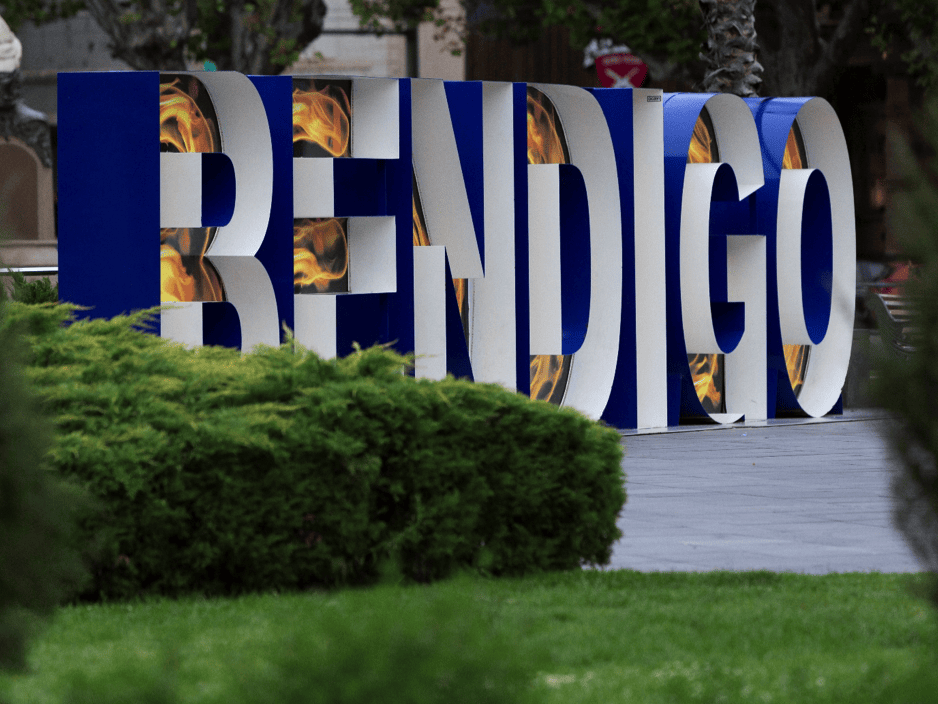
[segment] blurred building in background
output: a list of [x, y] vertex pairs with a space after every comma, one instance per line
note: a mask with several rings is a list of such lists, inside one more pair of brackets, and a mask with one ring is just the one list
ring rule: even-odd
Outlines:
[[[56, 74], [63, 71], [127, 70], [128, 65], [110, 56], [107, 36], [85, 10], [72, 18], [37, 27], [26, 24], [17, 32], [23, 47], [21, 70], [23, 78], [23, 95], [25, 103], [46, 114], [55, 124], [56, 118]], [[407, 76], [406, 40], [403, 35], [388, 34], [380, 37], [360, 32], [358, 20], [346, 0], [329, 0], [323, 34], [300, 54], [299, 60], [284, 72], [292, 74], [309, 73], [385, 77]], [[462, 81], [465, 77], [463, 56], [453, 56], [442, 43], [434, 40], [434, 27], [428, 23], [418, 29], [419, 76]], [[457, 0], [443, 0], [457, 7]]]
[[[31, 147], [15, 136], [7, 135], [6, 141], [0, 141], [0, 224], [5, 238], [0, 244], [0, 262], [9, 267], [54, 267], [57, 263], [54, 194], [54, 161], [57, 117], [56, 78], [58, 72], [128, 70], [128, 65], [112, 57], [108, 48], [109, 38], [88, 12], [83, 11], [71, 18], [36, 27], [27, 23], [17, 33], [22, 49], [22, 56], [16, 76], [17, 96], [11, 96], [6, 107], [0, 106], [0, 119], [5, 108], [10, 114], [27, 106], [33, 119], [40, 121], [47, 132], [50, 146], [44, 150]], [[346, 0], [330, 0], [323, 34], [300, 54], [299, 60], [284, 72], [290, 74], [325, 74], [382, 77], [407, 76], [407, 38], [399, 33], [378, 36], [360, 31], [358, 21]], [[463, 81], [465, 74], [463, 56], [453, 56], [450, 46], [434, 38], [436, 28], [426, 23], [416, 31], [419, 76]], [[455, 9], [459, 7], [457, 0], [443, 0]]]
[[18, 267], [56, 264], [57, 258], [54, 216], [54, 146], [52, 125], [44, 114], [29, 107], [22, 99], [22, 76], [21, 71], [22, 45], [4, 21], [0, 18], [0, 263]]

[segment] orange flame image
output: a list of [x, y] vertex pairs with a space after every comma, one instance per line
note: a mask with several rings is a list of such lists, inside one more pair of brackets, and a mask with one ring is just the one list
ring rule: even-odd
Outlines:
[[527, 152], [529, 164], [558, 164], [567, 163], [564, 147], [549, 100], [539, 91], [529, 87], [527, 95]]
[[349, 156], [350, 122], [351, 107], [346, 91], [327, 86], [320, 90], [303, 90], [295, 88], [293, 94], [293, 143], [304, 141], [315, 143], [334, 157]]
[[464, 333], [468, 345], [469, 335], [469, 299], [468, 295], [469, 287], [469, 283], [468, 279], [462, 278], [453, 278], [453, 282], [457, 304]]
[[530, 398], [537, 400], [543, 400], [558, 405], [562, 402], [573, 355], [531, 355], [530, 370], [531, 377], [530, 386]]
[[805, 161], [802, 144], [800, 137], [800, 132], [798, 129], [797, 122], [795, 122], [787, 137], [782, 166], [783, 169], [799, 169], [804, 168]]
[[416, 184], [414, 182], [414, 196], [412, 200], [413, 212], [413, 246], [430, 246], [430, 241], [423, 220], [422, 214], [418, 209], [418, 198]]
[[[216, 151], [215, 129], [214, 122], [203, 114], [193, 96], [179, 88], [180, 78], [176, 78], [160, 84], [160, 135], [161, 145], [168, 145], [170, 151], [185, 153], [206, 153]], [[192, 85], [199, 85], [194, 81]]]
[[347, 275], [348, 271], [348, 245], [345, 229], [346, 219], [330, 218], [328, 219], [301, 219], [294, 222], [294, 285], [297, 290], [307, 287], [312, 287], [318, 292], [339, 291], [348, 291]]
[[[350, 254], [347, 237], [347, 218], [298, 219], [294, 224], [294, 291], [304, 293], [349, 292], [348, 271]], [[352, 107], [348, 96], [351, 89], [330, 82], [322, 83], [317, 90], [315, 81], [295, 78], [292, 99], [293, 145], [311, 144], [320, 148], [324, 154], [333, 157], [350, 157], [350, 127]], [[295, 151], [293, 155], [313, 158], [317, 156]]]
[[704, 109], [695, 124], [688, 152], [688, 164], [709, 163], [714, 163], [719, 160], [717, 148], [709, 116]]
[[207, 259], [201, 256], [183, 256], [178, 249], [170, 244], [162, 243], [160, 249], [161, 261], [161, 302], [225, 301], [225, 293], [219, 276]]
[[[789, 379], [796, 398], [804, 384], [810, 349], [809, 345], [793, 345], [783, 344], [784, 358]], [[800, 129], [795, 121], [787, 137], [782, 164], [783, 169], [797, 169], [806, 168], [806, 156]]]
[[[568, 159], [562, 131], [553, 106], [548, 98], [540, 91], [530, 87], [527, 91], [527, 155], [529, 164], [561, 164], [568, 163]], [[545, 400], [555, 404], [560, 404], [566, 389], [566, 383], [572, 363], [573, 355], [532, 355], [530, 359], [530, 396], [534, 399]]]
[[810, 346], [806, 345], [791, 344], [783, 344], [784, 357], [789, 379], [796, 398], [804, 383]]
[[696, 393], [705, 411], [709, 413], [718, 413], [723, 411], [723, 400], [722, 355], [712, 354], [689, 355], [689, 364]]
[[[722, 371], [724, 359], [721, 354], [688, 354], [688, 363], [696, 394], [705, 410], [709, 413], [722, 412], [724, 408]], [[688, 151], [688, 164], [714, 163], [719, 160], [717, 146], [709, 116], [704, 109], [696, 121]]]
[[195, 279], [186, 272], [180, 253], [171, 246], [162, 244], [160, 249], [161, 281], [161, 302], [183, 302], [195, 300]]
[[[195, 77], [164, 74], [160, 86], [160, 151], [184, 153], [210, 153], [220, 148], [220, 140], [212, 104], [202, 85]], [[218, 275], [204, 257], [216, 228], [162, 228], [160, 233], [161, 251], [161, 302], [224, 301], [224, 290]]]

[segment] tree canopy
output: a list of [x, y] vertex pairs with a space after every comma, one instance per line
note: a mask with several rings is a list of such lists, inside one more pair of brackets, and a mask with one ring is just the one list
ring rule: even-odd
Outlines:
[[210, 60], [221, 70], [234, 70], [249, 74], [265, 74], [278, 73], [295, 61], [300, 51], [320, 35], [326, 11], [325, 0], [3, 0], [3, 16], [13, 29], [26, 20], [39, 24], [73, 15], [86, 8], [110, 38], [111, 54], [136, 69], [181, 70], [186, 68], [187, 59], [198, 61]]
[[[755, 58], [764, 68], [762, 93], [773, 95], [825, 95], [850, 56], [862, 43], [871, 41], [884, 55], [899, 53], [911, 72], [927, 85], [938, 83], [938, 13], [933, 3], [916, 0], [682, 0], [465, 0], [469, 26], [489, 35], [523, 41], [536, 38], [545, 26], [567, 26], [574, 46], [583, 47], [593, 39], [610, 38], [617, 44], [626, 44], [650, 66], [653, 78], [660, 80], [679, 76], [690, 65], [698, 80], [726, 66], [742, 53], [755, 49]], [[748, 37], [747, 23], [754, 28], [754, 36]], [[706, 68], [694, 63], [703, 58]], [[754, 15], [747, 20], [744, 15], [747, 11]]]
[[[692, 77], [703, 90], [729, 90], [742, 94], [809, 95], [826, 94], [851, 55], [863, 44], [869, 42], [884, 55], [899, 54], [911, 72], [925, 85], [938, 84], [938, 13], [933, 3], [920, 0], [672, 0], [461, 0], [464, 16], [442, 16], [438, 0], [351, 0], [353, 8], [367, 28], [405, 29], [430, 18], [445, 30], [464, 36], [469, 30], [521, 44], [536, 39], [550, 26], [568, 27], [572, 44], [581, 49], [595, 39], [611, 39], [614, 44], [626, 44], [649, 65], [654, 80]], [[750, 70], [755, 62], [763, 67], [761, 89]], [[735, 63], [739, 77], [726, 77]]]
[[[468, 30], [521, 43], [536, 39], [548, 26], [567, 26], [572, 44], [581, 49], [594, 39], [609, 39], [627, 45], [647, 63], [655, 80], [679, 77], [708, 78], [701, 88], [746, 93], [746, 86], [770, 95], [825, 95], [856, 48], [867, 41], [886, 56], [898, 54], [924, 85], [938, 84], [938, 16], [934, 3], [917, 0], [635, 0], [460, 0], [464, 14], [445, 14], [438, 0], [349, 0], [363, 27], [377, 32], [413, 30], [421, 21], [433, 20], [444, 34], [464, 36]], [[295, 60], [299, 52], [321, 34], [326, 0], [5, 0], [2, 14], [13, 29], [25, 19], [41, 23], [87, 8], [111, 38], [112, 54], [135, 68], [181, 69], [186, 58], [214, 61], [218, 68], [253, 73], [277, 73]], [[745, 73], [716, 88], [709, 79], [723, 75], [735, 61]], [[750, 70], [755, 61], [763, 67], [761, 91]]]

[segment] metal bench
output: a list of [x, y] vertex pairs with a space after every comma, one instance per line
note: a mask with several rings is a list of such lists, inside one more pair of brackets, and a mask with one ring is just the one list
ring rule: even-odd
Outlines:
[[894, 352], [907, 357], [914, 352], [919, 331], [912, 322], [912, 313], [909, 299], [900, 294], [886, 293], [871, 290], [867, 296], [867, 303], [877, 322], [884, 344]]

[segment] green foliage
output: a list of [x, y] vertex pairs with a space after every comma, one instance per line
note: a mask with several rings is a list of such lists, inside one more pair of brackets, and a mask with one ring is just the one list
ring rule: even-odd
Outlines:
[[[433, 21], [446, 36], [465, 36], [468, 21], [470, 28], [521, 43], [538, 38], [547, 26], [568, 26], [574, 47], [583, 48], [593, 39], [611, 38], [627, 44], [639, 55], [674, 64], [694, 62], [706, 37], [697, 0], [492, 0], [484, 4], [476, 0], [460, 0], [465, 13], [444, 13], [438, 0], [349, 0], [363, 28], [376, 32], [412, 30], [421, 21]], [[222, 69], [244, 70], [255, 65], [249, 72], [269, 73], [295, 62], [299, 52], [318, 35], [321, 7], [313, 0], [260, 0], [225, 3], [214, 0], [137, 0], [131, 3], [110, 0], [119, 17], [116, 25], [137, 26], [142, 32], [165, 16], [185, 30], [164, 41], [170, 50], [154, 51], [159, 60], [177, 63], [182, 54], [171, 50], [178, 43], [195, 61], [213, 60]], [[877, 49], [884, 52], [901, 51], [903, 60], [925, 86], [938, 82], [938, 54], [935, 49], [938, 32], [938, 17], [932, 4], [916, 0], [871, 0], [863, 14], [868, 20], [865, 28]], [[14, 30], [25, 20], [41, 23], [70, 16], [87, 5], [83, 0], [9, 0], [3, 3], [3, 16]], [[259, 62], [249, 57], [232, 58], [234, 44], [265, 55]], [[845, 14], [862, 0], [842, 0], [832, 3], [836, 17]], [[122, 30], [111, 31], [116, 44], [126, 41]], [[789, 2], [794, 10], [801, 13], [803, 4]], [[165, 65], [158, 68], [178, 70], [182, 65]], [[807, 11], [812, 12], [818, 3], [808, 3]], [[234, 21], [243, 31], [231, 31]]]
[[[938, 573], [938, 407], [938, 290], [938, 177], [933, 156], [938, 148], [938, 99], [933, 97], [926, 105], [919, 137], [923, 144], [930, 146], [932, 158], [926, 167], [918, 163], [908, 143], [898, 134], [890, 135], [902, 179], [894, 193], [892, 231], [901, 233], [907, 254], [917, 264], [912, 280], [903, 288], [912, 312], [911, 323], [916, 332], [912, 337], [914, 352], [906, 359], [881, 359], [875, 390], [881, 403], [895, 413], [899, 421], [893, 433], [893, 441], [901, 459], [901, 469], [895, 478], [896, 522], [927, 570]], [[938, 606], [938, 583], [935, 583], [934, 601]]]
[[146, 594], [221, 594], [372, 582], [389, 557], [409, 579], [429, 582], [466, 566], [498, 574], [577, 568], [582, 563], [605, 564], [617, 537], [616, 518], [625, 500], [619, 434], [572, 411], [529, 400], [496, 386], [449, 379], [439, 382], [416, 380], [401, 373], [409, 361], [384, 348], [365, 349], [339, 361], [324, 361], [309, 352], [267, 348], [243, 356], [231, 349], [205, 347], [193, 352], [139, 331], [148, 314], [80, 322], [64, 327], [73, 306], [12, 306], [8, 324], [23, 331], [30, 341], [29, 375], [59, 431], [51, 456], [53, 466], [85, 487], [107, 510], [83, 520], [84, 534], [102, 544], [88, 598], [120, 598]]
[[[584, 47], [592, 40], [608, 37], [627, 44], [637, 55], [661, 56], [676, 64], [695, 60], [706, 36], [697, 0], [629, 0], [622, 2], [603, 0], [596, 2], [566, 2], [555, 0], [540, 0], [539, 14], [547, 26], [567, 26], [570, 30], [572, 44], [579, 48]], [[516, 0], [499, 0], [496, 6], [515, 5]]]
[[72, 16], [85, 6], [83, 0], [4, 0], [2, 7], [2, 17], [15, 33], [24, 21], [30, 21], [36, 24], [41, 24]]
[[[564, 26], [570, 29], [572, 45], [582, 49], [593, 39], [610, 38], [626, 43], [637, 53], [664, 57], [675, 63], [695, 60], [705, 36], [697, 0], [601, 0], [597, 2], [545, 0], [494, 0], [483, 5], [473, 0], [463, 0], [462, 4], [468, 16], [471, 27], [489, 36], [505, 37], [517, 43], [525, 43], [539, 38], [547, 27]], [[440, 12], [439, 0], [351, 0], [352, 9], [360, 19], [362, 27], [379, 32], [390, 28], [399, 31], [412, 28], [422, 21], [434, 21], [438, 27], [464, 34], [466, 21], [463, 17], [449, 16]], [[450, 27], [454, 22], [461, 26]]]
[[[265, 66], [263, 73], [278, 72], [297, 61], [300, 51], [319, 34], [319, 29], [312, 31], [306, 26], [311, 20], [306, 16], [314, 2], [299, 0], [255, 0], [251, 2], [223, 3], [216, 0], [194, 0], [197, 7], [195, 30], [191, 33], [187, 45], [190, 55], [200, 62], [211, 60], [218, 63], [220, 70], [236, 68], [228, 58], [233, 54], [234, 34], [231, 30], [231, 24], [237, 15], [246, 29], [251, 42], [266, 48], [266, 55], [261, 65]], [[232, 6], [240, 5], [237, 13], [233, 12]]]
[[880, 52], [888, 53], [895, 46], [903, 47], [901, 57], [922, 85], [929, 88], [938, 85], [938, 51], [935, 46], [938, 39], [938, 15], [933, 4], [916, 0], [880, 0], [873, 4], [873, 12], [867, 30], [872, 36], [873, 44]]
[[58, 301], [58, 285], [52, 285], [48, 277], [31, 281], [27, 281], [24, 275], [20, 272], [12, 272], [13, 285], [11, 300], [27, 304], [46, 303], [54, 303]]
[[[479, 603], [451, 590], [418, 591], [379, 588], [365, 599], [358, 599], [360, 607], [353, 618], [334, 609], [321, 611], [311, 623], [296, 624], [273, 658], [273, 667], [259, 677], [257, 671], [248, 676], [242, 687], [244, 704], [260, 704], [270, 701], [298, 704], [311, 701], [360, 703], [381, 702], [408, 704], [492, 704], [521, 701], [533, 673], [526, 672], [516, 647], [505, 630]], [[233, 673], [245, 671], [247, 663], [233, 658]]]
[[23, 667], [26, 640], [40, 617], [48, 616], [63, 598], [73, 593], [83, 576], [82, 565], [74, 548], [72, 518], [80, 502], [75, 490], [63, 485], [49, 470], [44, 457], [51, 443], [50, 430], [27, 386], [22, 370], [18, 363], [20, 343], [11, 329], [2, 324], [8, 305], [0, 299], [0, 667]]
[[[495, 704], [528, 701], [534, 674], [505, 626], [499, 623], [492, 608], [473, 598], [467, 586], [454, 589], [451, 584], [434, 590], [377, 588], [366, 592], [346, 594], [342, 601], [320, 601], [320, 608], [310, 608], [311, 603], [297, 603], [291, 616], [262, 632], [253, 629], [254, 642], [235, 642], [214, 663], [213, 679], [225, 684], [201, 690], [197, 700], [206, 704], [303, 704], [341, 702], [345, 704]], [[188, 665], [180, 660], [186, 638], [177, 636], [152, 648], [136, 647], [116, 654], [104, 668], [89, 668], [87, 663], [66, 675], [64, 701], [70, 704], [169, 704], [193, 700], [180, 672]], [[264, 621], [267, 603], [253, 604], [248, 619]], [[217, 609], [247, 611], [235, 602]]]
[[811, 575], [760, 572], [662, 573], [585, 570], [539, 574], [519, 579], [462, 578], [429, 585], [244, 596], [236, 599], [154, 599], [141, 602], [66, 606], [30, 652], [30, 675], [0, 675], [0, 699], [15, 704], [182, 702], [246, 704], [257, 702], [389, 702], [464, 701], [554, 704], [661, 704], [786, 702], [820, 704], [934, 704], [938, 699], [937, 622], [910, 588], [923, 584], [922, 575], [866, 573]]
[[350, 0], [350, 4], [354, 13], [359, 17], [361, 27], [380, 34], [389, 30], [398, 31], [405, 31], [416, 28], [421, 21], [434, 21], [434, 12], [439, 6], [439, 0]]
[[222, 70], [239, 70], [245, 73], [278, 73], [297, 60], [300, 51], [320, 34], [324, 6], [321, 0], [260, 0], [229, 2], [214, 0], [103, 0], [88, 3], [83, 0], [7, 0], [2, 4], [3, 16], [14, 30], [25, 21], [41, 24], [75, 15], [79, 10], [88, 9], [110, 38], [112, 55], [138, 69], [184, 70], [188, 59], [200, 63], [211, 59]]

